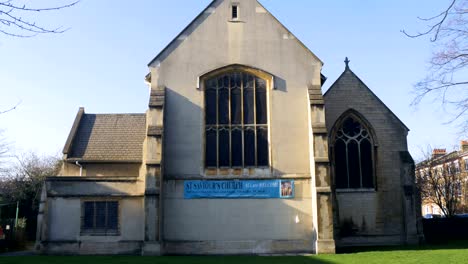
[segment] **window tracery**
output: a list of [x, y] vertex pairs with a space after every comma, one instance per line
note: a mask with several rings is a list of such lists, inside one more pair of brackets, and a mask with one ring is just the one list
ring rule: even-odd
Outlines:
[[334, 161], [336, 184], [336, 188], [341, 189], [348, 189], [371, 188], [375, 188], [374, 177], [374, 163], [373, 142], [372, 137], [370, 132], [355, 115], [351, 115], [346, 117], [337, 130], [333, 141], [334, 143]]
[[269, 165], [269, 155], [267, 109], [267, 82], [263, 79], [249, 73], [240, 71], [235, 71], [227, 73], [223, 73], [205, 81], [205, 165], [209, 168], [229, 168], [260, 167]]

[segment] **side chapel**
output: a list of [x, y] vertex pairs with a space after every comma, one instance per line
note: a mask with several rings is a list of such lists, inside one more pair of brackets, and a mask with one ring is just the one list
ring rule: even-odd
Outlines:
[[215, 0], [149, 63], [149, 73], [146, 77], [150, 90], [147, 112], [140, 114], [91, 114], [79, 109], [64, 148], [61, 176], [47, 178], [42, 191], [37, 234], [37, 249], [44, 254], [140, 254], [144, 255], [187, 254], [333, 253], [338, 246], [414, 244], [421, 240], [419, 199], [414, 182], [414, 163], [407, 149], [408, 128], [398, 118], [352, 71], [347, 59], [344, 72], [323, 95], [322, 87], [326, 79], [321, 73], [323, 62], [256, 0]]

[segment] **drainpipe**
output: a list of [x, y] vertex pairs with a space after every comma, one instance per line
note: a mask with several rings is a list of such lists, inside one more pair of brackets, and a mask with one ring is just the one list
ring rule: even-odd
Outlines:
[[79, 175], [81, 178], [82, 174], [83, 168], [81, 164], [77, 161], [76, 160], [75, 164], [80, 167], [80, 171]]

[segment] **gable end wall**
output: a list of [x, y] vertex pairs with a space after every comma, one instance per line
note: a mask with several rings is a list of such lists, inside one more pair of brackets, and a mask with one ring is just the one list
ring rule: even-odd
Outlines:
[[353, 224], [358, 228], [358, 235], [375, 236], [374, 241], [363, 239], [342, 238], [337, 243], [338, 245], [357, 244], [400, 244], [405, 230], [403, 206], [405, 198], [402, 192], [403, 178], [408, 176], [402, 174], [404, 165], [400, 158], [400, 151], [407, 151], [407, 129], [382, 102], [350, 71], [346, 70], [343, 74], [330, 88], [325, 95], [326, 121], [328, 131], [332, 131], [335, 123], [344, 113], [351, 109], [360, 113], [370, 124], [375, 133], [377, 147], [376, 156], [376, 190], [371, 192], [356, 192], [344, 193], [337, 191], [335, 209], [336, 216], [335, 227], [338, 234], [340, 225], [346, 220], [352, 219]]

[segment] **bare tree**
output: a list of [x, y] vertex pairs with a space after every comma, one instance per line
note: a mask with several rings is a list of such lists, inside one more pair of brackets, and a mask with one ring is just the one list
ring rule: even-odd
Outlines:
[[7, 203], [12, 202], [19, 202], [19, 206], [20, 216], [27, 219], [26, 231], [30, 239], [34, 239], [36, 226], [36, 221], [38, 210], [41, 190], [44, 180], [48, 176], [56, 176], [61, 166], [61, 160], [53, 156], [43, 156], [30, 152], [17, 157], [12, 162], [12, 164], [7, 171], [6, 176], [0, 178], [0, 200]]
[[2, 176], [2, 175], [5, 170], [5, 157], [6, 159], [10, 150], [10, 145], [7, 141], [5, 137], [3, 136], [3, 132], [4, 131], [0, 130], [0, 176]]
[[422, 100], [430, 95], [446, 109], [454, 110], [451, 121], [458, 120], [462, 121], [466, 129], [468, 129], [468, 63], [468, 0], [450, 0], [448, 7], [440, 13], [432, 17], [418, 19], [428, 24], [427, 30], [414, 34], [410, 34], [403, 30], [402, 32], [407, 36], [411, 38], [418, 38], [428, 36], [434, 45], [434, 51], [432, 57], [429, 62], [429, 72], [425, 78], [414, 86], [415, 97], [413, 101], [413, 105], [418, 105]]
[[422, 201], [436, 204], [441, 210], [446, 217], [452, 217], [458, 212], [461, 202], [462, 190], [464, 182], [462, 175], [459, 170], [451, 161], [450, 155], [438, 158], [427, 154], [428, 158], [424, 161], [416, 165], [416, 177], [417, 185], [420, 190]]
[[56, 33], [63, 33], [68, 29], [60, 27], [49, 27], [36, 23], [35, 19], [30, 17], [36, 16], [36, 13], [42, 13], [56, 11], [74, 6], [80, 1], [69, 2], [63, 5], [47, 7], [35, 7], [19, 3], [19, 1], [13, 0], [0, 0], [0, 33], [8, 36], [17, 37], [32, 37], [39, 34]]
[[3, 180], [3, 184], [0, 188], [0, 195], [4, 196], [7, 199], [12, 199], [13, 201], [31, 198], [30, 195], [34, 199], [38, 198], [39, 192], [45, 177], [50, 176], [56, 176], [60, 170], [61, 162], [59, 158], [52, 156], [41, 156], [35, 153], [32, 152], [26, 153], [16, 157], [13, 162], [14, 163], [8, 170]]

